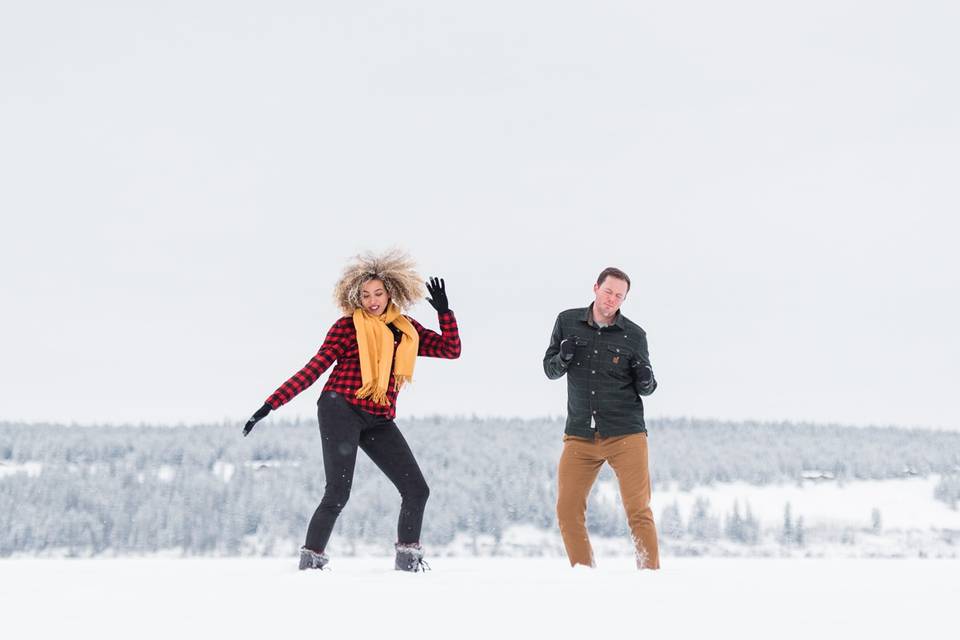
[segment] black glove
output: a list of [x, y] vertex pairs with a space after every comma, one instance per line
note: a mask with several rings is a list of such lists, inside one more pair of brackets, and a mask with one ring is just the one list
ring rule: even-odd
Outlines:
[[243, 436], [247, 436], [253, 428], [257, 422], [267, 416], [272, 409], [270, 405], [265, 403], [261, 408], [256, 411], [246, 424], [243, 431]]
[[635, 361], [632, 365], [635, 379], [638, 387], [643, 388], [650, 386], [653, 381], [653, 372], [651, 367], [649, 364], [639, 361]]
[[560, 342], [560, 357], [565, 362], [572, 360], [575, 354], [575, 349], [577, 345], [577, 341], [575, 337], [566, 338]]
[[427, 301], [435, 308], [438, 313], [444, 313], [449, 311], [449, 305], [445, 289], [445, 283], [443, 279], [433, 277], [426, 283], [426, 287], [431, 297]]

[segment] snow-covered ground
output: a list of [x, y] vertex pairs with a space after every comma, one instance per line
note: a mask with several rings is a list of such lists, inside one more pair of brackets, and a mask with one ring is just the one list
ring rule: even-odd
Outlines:
[[960, 560], [802, 560], [665, 558], [661, 572], [637, 572], [629, 558], [609, 559], [597, 569], [570, 569], [559, 559], [433, 558], [431, 573], [404, 574], [391, 570], [392, 558], [336, 558], [329, 572], [297, 572], [294, 559], [198, 559], [0, 560], [0, 625], [6, 638], [230, 638], [337, 638], [372, 639], [489, 638], [493, 634], [533, 634], [531, 638], [725, 637], [748, 638], [956, 638], [955, 603], [960, 600]]

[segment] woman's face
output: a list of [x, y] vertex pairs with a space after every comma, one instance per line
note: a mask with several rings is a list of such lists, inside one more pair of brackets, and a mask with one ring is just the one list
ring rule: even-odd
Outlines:
[[378, 279], [373, 279], [363, 284], [361, 290], [361, 303], [364, 310], [370, 315], [379, 316], [384, 312], [388, 305], [390, 300], [382, 281]]

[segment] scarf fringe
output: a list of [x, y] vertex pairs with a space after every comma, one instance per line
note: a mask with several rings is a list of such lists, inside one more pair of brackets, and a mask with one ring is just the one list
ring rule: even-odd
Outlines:
[[[381, 406], [385, 406], [389, 405], [389, 400], [387, 399], [386, 390], [379, 391], [375, 382], [373, 381], [363, 385], [355, 392], [355, 396], [359, 399], [369, 398], [375, 403]], [[394, 376], [395, 387], [398, 392], [405, 384], [413, 382], [412, 376], [396, 374]]]

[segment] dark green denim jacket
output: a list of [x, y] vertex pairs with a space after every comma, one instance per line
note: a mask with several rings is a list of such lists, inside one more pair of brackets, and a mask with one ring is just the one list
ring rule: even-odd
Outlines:
[[[543, 362], [544, 370], [548, 378], [557, 379], [567, 374], [568, 406], [565, 434], [590, 438], [597, 432], [603, 437], [646, 432], [642, 396], [650, 395], [658, 387], [655, 378], [646, 386], [640, 386], [635, 377], [636, 365], [650, 365], [646, 334], [642, 328], [619, 313], [612, 325], [600, 328], [592, 320], [592, 305], [586, 308], [569, 309], [558, 315]], [[573, 359], [567, 363], [560, 358], [560, 342], [566, 338], [575, 338], [577, 347]], [[596, 428], [591, 427], [591, 416]]]

